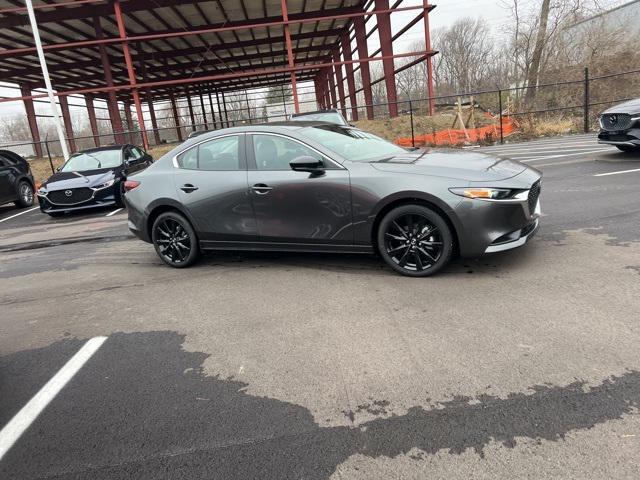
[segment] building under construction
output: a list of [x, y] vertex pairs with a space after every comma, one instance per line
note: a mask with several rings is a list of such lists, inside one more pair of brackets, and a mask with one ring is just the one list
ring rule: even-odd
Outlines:
[[[372, 85], [384, 81], [388, 116], [398, 116], [395, 74], [425, 61], [429, 88], [423, 95], [432, 99], [431, 56], [428, 13], [435, 7], [424, 0], [411, 2], [378, 0], [43, 0], [32, 4], [51, 82], [59, 106], [69, 150], [76, 151], [78, 135], [74, 132], [70, 106], [86, 108], [92, 134], [91, 144], [123, 143], [130, 130], [136, 129], [143, 145], [165, 143], [169, 129], [173, 140], [181, 141], [189, 129], [201, 128], [212, 129], [230, 125], [230, 96], [245, 95], [249, 109], [249, 92], [264, 92], [266, 88], [285, 84], [290, 92], [288, 113], [298, 112], [307, 104], [308, 109], [339, 108], [351, 119], [374, 117]], [[44, 77], [24, 1], [4, 0], [0, 2], [0, 81], [16, 92], [1, 98], [0, 102], [24, 102], [35, 156], [43, 156], [38, 117], [34, 103], [47, 101]], [[394, 45], [408, 30], [424, 28], [424, 51], [394, 52]], [[401, 11], [407, 23], [392, 30], [391, 18]], [[372, 79], [372, 62], [381, 62], [383, 75]], [[100, 133], [99, 124], [108, 124], [108, 137]], [[269, 120], [249, 113], [249, 121]], [[184, 108], [189, 112], [185, 120], [179, 111]], [[173, 126], [164, 126], [169, 118]]]

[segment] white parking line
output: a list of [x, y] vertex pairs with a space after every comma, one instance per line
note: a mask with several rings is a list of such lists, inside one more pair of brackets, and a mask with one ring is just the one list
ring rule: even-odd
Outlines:
[[39, 205], [28, 210], [23, 211], [6, 218], [0, 220], [0, 223], [4, 222], [11, 219], [24, 214], [30, 212], [39, 208]]
[[123, 209], [121, 208], [119, 208], [107, 214], [106, 216], [109, 217], [117, 213]]
[[584, 155], [592, 153], [597, 153], [602, 151], [602, 149], [595, 150], [585, 151], [575, 153], [546, 156], [541, 156], [529, 157], [519, 158], [518, 161], [527, 163], [538, 160], [545, 160], [549, 159], [580, 155]]
[[81, 368], [102, 345], [108, 337], [101, 336], [92, 338], [86, 342], [83, 346], [40, 390], [9, 422], [0, 432], [0, 460], [47, 406]]
[[597, 174], [593, 175], [596, 177], [606, 176], [613, 175], [628, 173], [635, 172], [640, 172], [640, 169], [629, 169], [631, 170], [618, 171], [605, 173]]

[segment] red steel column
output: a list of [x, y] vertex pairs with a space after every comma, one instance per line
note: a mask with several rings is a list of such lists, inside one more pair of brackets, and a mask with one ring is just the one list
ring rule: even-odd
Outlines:
[[92, 95], [85, 95], [85, 102], [87, 109], [89, 120], [95, 146], [98, 147], [100, 146], [100, 140], [97, 122], [95, 111], [94, 103]]
[[321, 75], [323, 88], [324, 100], [324, 105], [325, 109], [331, 108], [330, 89], [329, 78], [326, 67], [322, 71], [321, 69], [322, 74]]
[[[122, 124], [119, 111], [117, 99], [115, 91], [109, 91], [107, 102], [108, 110], [115, 142], [118, 143], [124, 143], [124, 138], [122, 134]], [[99, 44], [99, 49], [101, 61], [106, 83], [108, 87], [113, 87], [114, 84], [108, 55], [104, 44]], [[100, 39], [104, 37], [99, 17], [94, 17], [93, 21], [97, 39]]]
[[206, 112], [202, 91], [200, 86], [198, 90], [201, 108], [201, 111], [205, 128], [205, 130], [209, 130], [206, 114]]
[[338, 106], [336, 95], [336, 88], [335, 81], [334, 72], [332, 68], [328, 67], [327, 70], [327, 74], [329, 82], [329, 86], [331, 99], [331, 104], [332, 108], [337, 108]]
[[[352, 121], [358, 121], [358, 116], [357, 101], [355, 91], [356, 90], [355, 86], [354, 69], [352, 63], [345, 63], [345, 68], [347, 80], [348, 93], [350, 101]], [[352, 62], [351, 46], [350, 37], [347, 29], [341, 35], [341, 42], [344, 60], [347, 62]]]
[[154, 136], [154, 140], [156, 145], [161, 145], [161, 140], [160, 133], [158, 129], [157, 121], [154, 108], [153, 106], [152, 97], [151, 93], [147, 89], [146, 94], [148, 107]]
[[[383, 59], [383, 68], [387, 95], [389, 116], [393, 118], [398, 116], [397, 97], [395, 79], [395, 68], [393, 58]], [[382, 56], [386, 57], [393, 55], [392, 35], [391, 31], [390, 16], [389, 12], [381, 14], [377, 14], [377, 20]], [[389, 10], [389, 0], [375, 0], [375, 10]]]
[[[23, 100], [28, 122], [31, 135], [34, 145], [34, 152], [36, 157], [40, 158], [43, 156], [42, 145], [40, 142], [40, 137], [37, 123], [37, 119], [34, 106], [34, 103], [32, 99], [25, 99]], [[31, 89], [25, 85], [20, 85], [21, 95], [25, 97], [31, 96]]]
[[429, 53], [431, 50], [431, 40], [430, 31], [429, 14], [430, 6], [427, 0], [423, 0], [424, 9], [424, 16], [425, 46], [425, 50], [428, 51], [426, 60], [427, 68], [427, 78], [428, 98], [429, 96], [428, 105], [429, 115], [433, 117], [435, 109], [433, 70], [433, 64], [432, 57]]
[[213, 104], [210, 87], [209, 85], [207, 91], [211, 112], [213, 127], [215, 131], [218, 127], [216, 120], [215, 112]]
[[[294, 68], [295, 64], [292, 49], [292, 45], [289, 24], [285, 23], [284, 28], [285, 44], [286, 42], [288, 64], [289, 68]], [[290, 75], [292, 87], [292, 91], [295, 113], [300, 113], [298, 97], [295, 71], [291, 71]], [[288, 12], [286, 2], [286, 0], [281, 0], [281, 7], [283, 20], [288, 23]]]
[[191, 122], [191, 127], [192, 131], [196, 131], [196, 122], [194, 114], [193, 106], [191, 100], [191, 95], [189, 90], [187, 87], [186, 92], [187, 104]]
[[68, 103], [67, 95], [58, 95], [60, 105], [62, 113], [63, 121], [67, 138], [69, 144], [70, 152], [73, 153], [76, 151], [76, 147], [73, 130]]
[[324, 101], [323, 95], [321, 90], [319, 76], [316, 76], [316, 78], [314, 78], [314, 91], [316, 100], [317, 108], [318, 110], [322, 110], [324, 107], [323, 103]]
[[130, 84], [134, 86], [132, 92], [134, 102], [138, 121], [142, 136], [143, 145], [145, 150], [148, 150], [149, 146], [138, 89], [134, 87], [137, 83], [128, 44], [126, 37], [126, 31], [121, 11], [120, 0], [114, 0], [114, 11], [118, 27], [119, 35], [122, 40], [122, 47], [129, 78]]
[[170, 91], [169, 94], [171, 104], [174, 118], [174, 122], [176, 127], [177, 136], [179, 141], [182, 142], [183, 140], [180, 123], [175, 97], [173, 91]]
[[127, 124], [127, 129], [128, 133], [127, 135], [129, 139], [129, 143], [134, 144], [134, 126], [131, 111], [131, 104], [128, 102], [123, 102], [124, 111]]
[[334, 69], [338, 90], [338, 95], [340, 103], [343, 116], [346, 118], [346, 100], [344, 86], [344, 79], [342, 73], [342, 65], [338, 62], [341, 62], [340, 57], [339, 48], [337, 45], [333, 50], [333, 56], [334, 62], [338, 63], [337, 65], [334, 65]]
[[[371, 120], [374, 118], [373, 101], [371, 86], [371, 80], [369, 62], [360, 62], [360, 69], [364, 96], [366, 108], [367, 119]], [[359, 59], [364, 59], [369, 57], [365, 25], [363, 17], [354, 17], [354, 23], [356, 40]]]

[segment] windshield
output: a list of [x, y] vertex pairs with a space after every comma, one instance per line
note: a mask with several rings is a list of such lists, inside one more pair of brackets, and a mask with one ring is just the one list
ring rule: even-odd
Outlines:
[[113, 168], [122, 164], [122, 151], [119, 149], [115, 150], [104, 150], [89, 152], [84, 152], [78, 153], [70, 157], [68, 161], [61, 167], [60, 171], [65, 172], [93, 170], [103, 168]]
[[404, 148], [400, 147], [372, 134], [355, 129], [326, 125], [303, 128], [300, 133], [324, 146], [328, 149], [349, 160], [357, 162], [362, 161], [368, 161], [381, 158], [393, 156], [407, 152]]
[[291, 120], [296, 121], [321, 121], [333, 123], [340, 125], [347, 125], [347, 124], [343, 117], [339, 113], [335, 112], [319, 112], [317, 113], [312, 113], [292, 116]]

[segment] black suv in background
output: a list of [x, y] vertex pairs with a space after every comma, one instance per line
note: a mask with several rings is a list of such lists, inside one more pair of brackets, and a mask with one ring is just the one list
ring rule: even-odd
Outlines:
[[601, 129], [597, 139], [599, 143], [612, 145], [625, 152], [640, 151], [640, 98], [614, 106], [604, 111], [601, 115], [599, 121]]
[[33, 176], [28, 163], [25, 159], [13, 152], [6, 150], [0, 150], [0, 205], [15, 201], [16, 207], [25, 208], [31, 206], [34, 201], [34, 195], [35, 185]]

